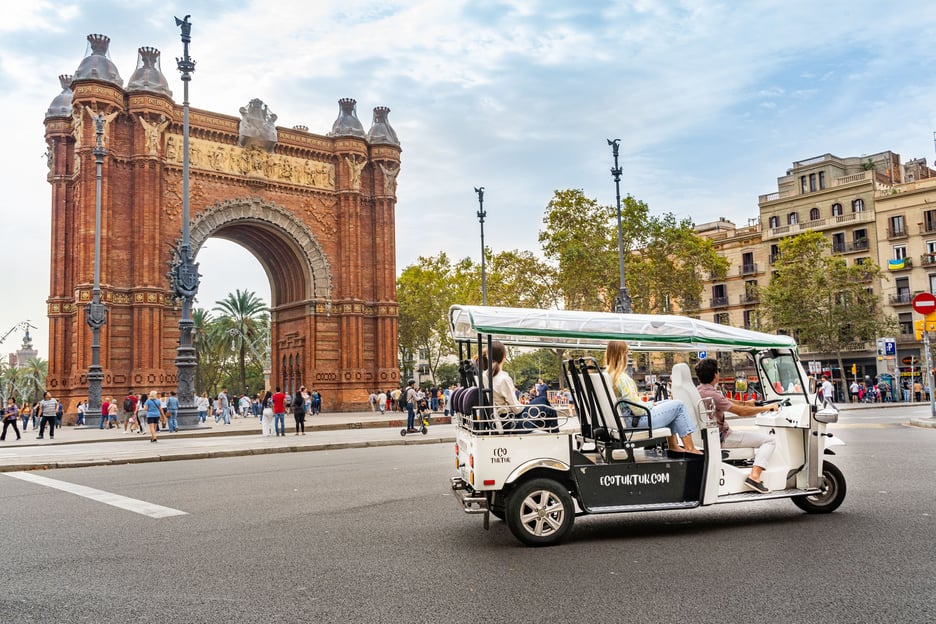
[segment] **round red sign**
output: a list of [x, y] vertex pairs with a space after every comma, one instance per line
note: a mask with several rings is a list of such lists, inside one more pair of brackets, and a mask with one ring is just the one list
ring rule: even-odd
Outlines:
[[936, 296], [926, 291], [915, 296], [912, 301], [913, 309], [924, 316], [936, 311]]

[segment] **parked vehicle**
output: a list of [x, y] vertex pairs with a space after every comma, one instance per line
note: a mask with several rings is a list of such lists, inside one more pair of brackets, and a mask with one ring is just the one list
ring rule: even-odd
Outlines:
[[[847, 494], [844, 474], [824, 457], [839, 440], [827, 432], [827, 424], [837, 422], [838, 411], [820, 403], [801, 365], [793, 338], [744, 330], [684, 317], [455, 305], [449, 311], [450, 332], [459, 346], [462, 389], [451, 397], [456, 430], [455, 475], [450, 482], [464, 512], [483, 515], [486, 529], [492, 515], [505, 521], [516, 539], [530, 546], [556, 544], [568, 534], [577, 515], [681, 509], [786, 498], [808, 513], [828, 513], [838, 508]], [[494, 409], [489, 375], [480, 374], [474, 357], [497, 340], [509, 346], [562, 349], [564, 382], [572, 394], [571, 406], [554, 406], [553, 418], [536, 418], [532, 428], [521, 428]], [[770, 492], [754, 492], [744, 486], [755, 449], [722, 449], [711, 405], [700, 399], [687, 362], [703, 352], [751, 378], [764, 395], [762, 400], [779, 405], [779, 410], [758, 415], [753, 421], [759, 431], [775, 437], [776, 448], [761, 476]], [[634, 352], [677, 352], [672, 373], [672, 397], [683, 401], [696, 420], [694, 442], [703, 455], [673, 453], [665, 447], [669, 429], [654, 428], [648, 403], [618, 400], [606, 373], [595, 357], [612, 340], [626, 341]], [[633, 416], [648, 415], [647, 426], [635, 427]]]

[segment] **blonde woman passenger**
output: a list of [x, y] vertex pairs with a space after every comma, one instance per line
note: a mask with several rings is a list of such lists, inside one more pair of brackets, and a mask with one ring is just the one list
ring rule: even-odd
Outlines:
[[[683, 402], [678, 400], [664, 400], [656, 403], [649, 411], [654, 428], [669, 428], [676, 433], [668, 437], [668, 446], [671, 451], [699, 454], [703, 452], [694, 446], [691, 434], [696, 430]], [[628, 357], [628, 345], [622, 341], [610, 341], [605, 356], [607, 372], [618, 399], [626, 399], [630, 401], [640, 403], [641, 399], [635, 382], [626, 372]], [[636, 426], [641, 427], [648, 427], [648, 417], [642, 416]], [[683, 448], [678, 445], [682, 440]]]

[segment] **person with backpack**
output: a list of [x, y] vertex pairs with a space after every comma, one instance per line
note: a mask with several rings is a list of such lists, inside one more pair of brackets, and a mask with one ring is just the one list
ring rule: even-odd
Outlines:
[[304, 427], [305, 423], [305, 412], [307, 396], [305, 392], [305, 387], [303, 386], [294, 394], [292, 402], [292, 411], [294, 416], [296, 428], [296, 435], [305, 435]]
[[132, 418], [135, 423], [135, 417], [138, 397], [131, 391], [123, 400], [122, 406], [123, 418], [123, 428], [125, 434], [127, 432]]

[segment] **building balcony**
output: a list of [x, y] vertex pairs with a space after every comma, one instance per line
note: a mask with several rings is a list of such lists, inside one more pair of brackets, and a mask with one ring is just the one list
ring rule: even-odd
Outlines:
[[755, 292], [751, 292], [749, 293], [744, 293], [739, 296], [739, 302], [743, 305], [755, 304], [759, 302], [759, 295]]
[[924, 235], [936, 233], [936, 221], [931, 222], [927, 222], [919, 223], [920, 234]]
[[915, 334], [911, 329], [911, 333], [904, 333], [903, 331], [895, 336], [897, 344], [901, 345], [914, 344], [914, 343], [919, 344], [916, 338]]
[[899, 306], [910, 305], [914, 297], [917, 293], [904, 292], [900, 292], [895, 294], [890, 295], [889, 299], [890, 305], [895, 306]]
[[869, 248], [869, 243], [868, 239], [862, 239], [847, 243], [833, 243], [833, 253], [854, 253], [867, 251]]
[[896, 230], [889, 228], [887, 230], [887, 236], [888, 240], [893, 240], [906, 238], [909, 236], [907, 228], [896, 229]]
[[750, 264], [743, 264], [740, 268], [740, 276], [752, 275], [758, 273], [758, 267], [756, 263]]
[[921, 267], [929, 267], [936, 266], [936, 253], [925, 253], [921, 255]]
[[772, 265], [776, 263], [779, 258], [779, 254], [774, 254], [769, 256], [769, 263]]
[[803, 232], [812, 230], [820, 231], [865, 223], [875, 223], [875, 211], [865, 210], [858, 212], [850, 212], [845, 214], [814, 220], [799, 224], [791, 224], [765, 229], [764, 234], [764, 240], [768, 240], [790, 236], [794, 236]]
[[913, 265], [911, 257], [905, 257], [907, 258], [895, 259], [890, 259], [887, 266], [889, 271], [894, 272], [902, 271], [911, 269]]
[[729, 300], [727, 296], [722, 297], [712, 297], [710, 301], [710, 307], [712, 308], [725, 307], [729, 305]]

